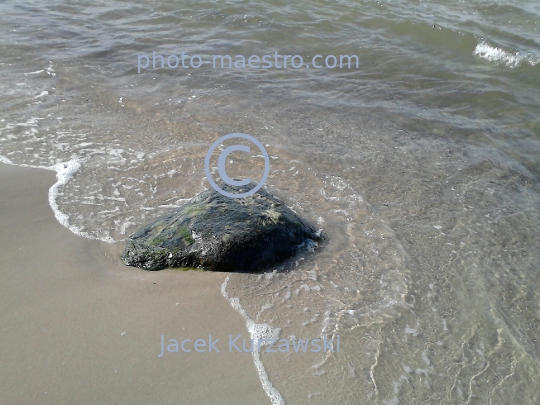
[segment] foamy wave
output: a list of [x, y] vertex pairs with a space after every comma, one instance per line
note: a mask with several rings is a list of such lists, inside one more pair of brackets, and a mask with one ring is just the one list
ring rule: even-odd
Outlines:
[[56, 219], [64, 226], [77, 235], [85, 237], [89, 239], [97, 239], [109, 243], [114, 243], [115, 241], [109, 236], [100, 237], [100, 238], [92, 236], [86, 232], [83, 232], [80, 228], [69, 223], [69, 216], [62, 212], [60, 210], [56, 200], [58, 196], [58, 192], [59, 188], [66, 185], [71, 180], [73, 176], [81, 167], [80, 163], [76, 160], [72, 160], [67, 162], [54, 165], [45, 169], [54, 170], [57, 172], [57, 181], [49, 190], [49, 195], [48, 197], [50, 206], [55, 214]]
[[37, 169], [51, 170], [56, 171], [57, 182], [49, 189], [48, 198], [49, 204], [55, 215], [55, 217], [59, 223], [67, 228], [72, 232], [78, 235], [86, 238], [100, 240], [109, 243], [113, 243], [116, 241], [109, 236], [96, 237], [82, 231], [80, 228], [69, 223], [69, 216], [61, 211], [56, 201], [59, 193], [59, 188], [66, 185], [72, 178], [75, 173], [80, 169], [81, 165], [77, 160], [73, 160], [47, 167], [48, 166], [39, 166], [23, 164], [14, 164], [11, 160], [4, 156], [0, 155], [0, 162], [12, 165]]
[[498, 47], [493, 47], [484, 42], [477, 44], [473, 54], [481, 57], [489, 61], [493, 61], [503, 63], [510, 67], [517, 67], [522, 61], [528, 62], [532, 66], [534, 66], [540, 62], [539, 58], [530, 53], [524, 54], [519, 52], [513, 53], [508, 52]]
[[[221, 293], [230, 303], [232, 307], [240, 313], [246, 319], [246, 326], [253, 340], [264, 339], [278, 338], [280, 330], [272, 327], [271, 325], [265, 324], [258, 324], [251, 320], [244, 309], [241, 305], [238, 298], [229, 298], [227, 291], [227, 286], [229, 279], [229, 275], [225, 280], [221, 287]], [[273, 405], [285, 405], [285, 402], [281, 394], [271, 383], [259, 355], [258, 345], [257, 347], [252, 353], [254, 361], [261, 383], [262, 387], [270, 399]]]
[[2, 163], [13, 165], [13, 162], [11, 160], [4, 156], [0, 155], [0, 162], [4, 162]]

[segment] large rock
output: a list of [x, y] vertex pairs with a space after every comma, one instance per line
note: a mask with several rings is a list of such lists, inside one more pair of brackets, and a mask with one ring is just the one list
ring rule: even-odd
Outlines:
[[[262, 189], [251, 196], [237, 199], [226, 197], [212, 189], [197, 195], [181, 208], [159, 218], [140, 229], [127, 240], [122, 258], [127, 265], [149, 270], [158, 270], [168, 267], [199, 267], [217, 271], [254, 271], [283, 260], [294, 254], [299, 245], [321, 240], [320, 233], [284, 205], [282, 201]], [[251, 184], [243, 187], [232, 187], [225, 184], [224, 190], [237, 193], [251, 190], [255, 185]]]

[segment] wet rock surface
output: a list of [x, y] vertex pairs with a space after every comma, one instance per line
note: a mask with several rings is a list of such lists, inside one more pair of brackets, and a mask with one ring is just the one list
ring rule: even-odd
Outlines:
[[[229, 198], [212, 189], [198, 194], [182, 207], [157, 219], [141, 228], [128, 239], [122, 257], [125, 264], [148, 270], [158, 270], [169, 267], [197, 267], [217, 271], [256, 271], [291, 257], [301, 244], [311, 244], [322, 240], [319, 232], [310, 224], [298, 216], [279, 199], [262, 189], [249, 197], [241, 198]], [[251, 190], [256, 185], [251, 184], [241, 187], [233, 187], [226, 185], [222, 188], [226, 191], [237, 193]]]

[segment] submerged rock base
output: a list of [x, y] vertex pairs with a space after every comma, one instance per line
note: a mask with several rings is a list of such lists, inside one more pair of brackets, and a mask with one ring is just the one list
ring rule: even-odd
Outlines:
[[[140, 229], [127, 240], [122, 258], [125, 264], [148, 270], [158, 270], [169, 267], [195, 267], [218, 271], [255, 271], [291, 257], [301, 244], [311, 241], [321, 241], [320, 233], [286, 206], [281, 200], [262, 189], [248, 197], [235, 199], [224, 196], [212, 189], [198, 194], [182, 207], [153, 221]], [[243, 187], [223, 186], [224, 191], [240, 193], [252, 189], [255, 185], [251, 184]]]

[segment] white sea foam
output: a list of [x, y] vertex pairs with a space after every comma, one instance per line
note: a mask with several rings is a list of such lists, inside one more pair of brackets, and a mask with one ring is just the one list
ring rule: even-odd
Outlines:
[[0, 162], [2, 162], [6, 164], [10, 164], [13, 165], [13, 162], [11, 160], [4, 156], [0, 155]]
[[116, 241], [109, 236], [95, 237], [81, 230], [80, 228], [69, 223], [69, 216], [61, 212], [56, 201], [59, 188], [66, 185], [72, 178], [75, 173], [80, 169], [81, 165], [77, 160], [72, 160], [67, 162], [57, 164], [45, 169], [54, 170], [57, 172], [57, 181], [49, 190], [49, 203], [55, 214], [56, 219], [64, 226], [77, 235], [90, 239], [100, 240], [109, 243], [113, 243]]
[[45, 70], [43, 69], [41, 70], [36, 71], [25, 73], [24, 74], [25, 76], [28, 75], [38, 74], [44, 72]]
[[78, 235], [89, 239], [100, 240], [109, 243], [114, 243], [115, 241], [109, 236], [97, 237], [89, 234], [81, 230], [80, 228], [69, 223], [69, 216], [61, 211], [56, 201], [59, 193], [59, 188], [65, 186], [72, 178], [75, 173], [80, 169], [81, 165], [77, 160], [72, 160], [51, 166], [41, 166], [22, 164], [16, 164], [4, 156], [0, 155], [0, 162], [7, 164], [30, 168], [56, 171], [57, 182], [49, 189], [48, 198], [49, 204], [55, 215], [55, 217], [59, 223], [67, 228], [72, 232]]
[[[270, 325], [266, 324], [258, 324], [251, 320], [244, 309], [241, 305], [239, 299], [235, 297], [229, 298], [227, 291], [227, 286], [229, 279], [229, 275], [223, 283], [221, 287], [221, 293], [230, 303], [232, 307], [242, 315], [246, 321], [246, 326], [254, 343], [260, 339], [278, 339], [279, 337], [280, 329], [274, 328]], [[263, 389], [269, 397], [273, 405], [285, 405], [285, 402], [280, 392], [274, 388], [269, 379], [263, 364], [260, 358], [259, 350], [253, 350], [252, 353], [254, 361]]]
[[481, 42], [476, 47], [473, 54], [481, 57], [489, 61], [503, 63], [510, 67], [517, 67], [522, 61], [528, 62], [532, 66], [534, 66], [540, 62], [540, 59], [530, 53], [524, 54], [520, 52], [512, 53], [504, 50], [498, 47], [492, 47], [485, 42]]

